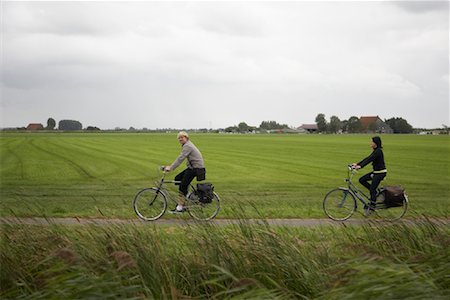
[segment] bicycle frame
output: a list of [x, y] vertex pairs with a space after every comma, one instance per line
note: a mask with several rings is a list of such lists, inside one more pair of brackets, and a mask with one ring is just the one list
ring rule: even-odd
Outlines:
[[[169, 180], [165, 180], [165, 177], [167, 172], [163, 171], [163, 176], [157, 185], [157, 192], [153, 201], [155, 201], [157, 196], [157, 193], [160, 192], [167, 196], [172, 202], [177, 203], [179, 203], [173, 197], [169, 190], [165, 187], [163, 186], [166, 184], [174, 184], [174, 185], [182, 183], [180, 182], [182, 181]], [[192, 191], [195, 191], [194, 185], [190, 184], [190, 189], [191, 187]]]
[[[344, 189], [346, 189], [354, 195], [359, 201], [365, 205], [369, 205], [370, 201], [370, 198], [355, 185], [352, 180], [354, 175], [358, 172], [350, 166], [348, 168], [348, 175], [345, 181], [347, 184], [347, 188]], [[341, 206], [345, 200], [345, 196], [342, 201], [342, 202]]]

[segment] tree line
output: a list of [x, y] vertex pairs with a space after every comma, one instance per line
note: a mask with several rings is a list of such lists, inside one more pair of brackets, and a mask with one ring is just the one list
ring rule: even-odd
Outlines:
[[[64, 120], [60, 120], [58, 123], [58, 130], [71, 131], [79, 130], [83, 130], [83, 126], [82, 123], [76, 120], [70, 120], [66, 119]], [[56, 124], [56, 120], [50, 117], [47, 121], [47, 126], [42, 129], [47, 130], [55, 130]], [[100, 128], [93, 126], [89, 126], [85, 129], [88, 130], [100, 130]]]
[[[340, 118], [334, 115], [330, 117], [330, 121], [327, 121], [325, 116], [323, 113], [319, 113], [315, 119], [316, 124], [318, 128], [318, 132], [325, 133], [336, 133], [340, 132], [355, 133], [361, 133], [368, 130], [368, 131], [377, 132], [377, 123], [375, 122], [369, 123], [366, 129], [361, 122], [360, 118], [355, 116], [351, 116], [348, 120], [340, 120]], [[393, 131], [393, 133], [413, 133], [413, 127], [404, 119], [400, 117], [392, 117], [392, 118], [384, 120], [384, 123], [388, 125]]]
[[[60, 120], [58, 123], [58, 130], [64, 130], [68, 131], [73, 130], [82, 130], [83, 128], [82, 123], [78, 121], [74, 120]], [[54, 130], [55, 126], [56, 126], [56, 122], [53, 118], [49, 118], [47, 121], [47, 125], [46, 130]]]
[[[352, 133], [379, 132], [375, 121], [365, 126], [361, 123], [360, 117], [352, 116], [348, 119], [341, 120], [338, 116], [334, 115], [330, 117], [329, 122], [326, 118], [325, 114], [319, 113], [315, 119], [318, 133]], [[237, 125], [227, 127], [224, 129], [191, 129], [191, 131], [200, 132], [216, 132], [239, 133], [245, 133], [258, 131], [263, 132], [298, 132], [298, 130], [291, 128], [286, 124], [279, 123], [270, 119], [269, 121], [262, 121], [258, 127], [249, 125], [245, 122], [241, 122]], [[380, 119], [383, 123], [388, 125], [392, 129], [393, 133], [413, 133], [414, 129], [404, 118], [398, 117], [393, 117], [383, 121]], [[72, 131], [83, 130], [82, 122], [74, 120], [62, 120], [58, 122], [58, 130], [67, 131]], [[117, 127], [113, 131], [153, 132], [161, 132], [176, 131], [176, 129], [158, 129], [154, 130], [145, 128], [141, 129], [136, 129], [131, 126], [128, 130]], [[46, 127], [40, 128], [46, 130], [55, 130], [56, 126], [56, 121], [52, 118], [48, 118]], [[100, 131], [100, 128], [93, 126], [87, 126], [84, 130], [91, 131]], [[26, 130], [25, 126], [20, 128], [5, 128], [1, 130]], [[449, 131], [447, 126], [443, 124], [444, 128], [444, 133]]]
[[[379, 128], [376, 122], [372, 122], [366, 127], [362, 125], [360, 118], [352, 116], [348, 119], [341, 120], [338, 116], [334, 115], [330, 117], [329, 122], [323, 113], [319, 113], [315, 118], [315, 122], [317, 126], [317, 133], [329, 133], [333, 134], [342, 132], [349, 133], [363, 133], [368, 131], [373, 132], [378, 132]], [[244, 133], [256, 131], [282, 131], [290, 128], [287, 124], [281, 124], [275, 121], [262, 121], [259, 127], [249, 125], [245, 122], [241, 122], [237, 125], [226, 127], [223, 131], [230, 133]], [[393, 117], [382, 121], [392, 129], [393, 133], [413, 133], [413, 127], [404, 119], [400, 117]]]
[[257, 130], [267, 131], [276, 130], [280, 130], [289, 128], [290, 127], [286, 124], [280, 124], [275, 121], [262, 121], [262, 122], [259, 127], [251, 126], [250, 126], [245, 122], [241, 122], [236, 126], [230, 126], [224, 129], [225, 132], [232, 133], [242, 133], [251, 132]]

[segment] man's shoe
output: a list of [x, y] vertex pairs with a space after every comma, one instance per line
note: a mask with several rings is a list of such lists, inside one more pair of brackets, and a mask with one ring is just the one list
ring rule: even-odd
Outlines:
[[171, 210], [170, 209], [169, 213], [174, 214], [180, 214], [186, 211], [186, 209], [184, 208], [181, 210], [179, 210], [176, 208]]

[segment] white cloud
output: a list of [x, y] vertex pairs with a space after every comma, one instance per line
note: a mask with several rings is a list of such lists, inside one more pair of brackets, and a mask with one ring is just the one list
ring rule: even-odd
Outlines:
[[243, 2], [213, 2], [80, 2], [4, 2], [2, 120], [4, 126], [19, 126], [36, 119], [71, 117], [103, 128], [119, 126], [152, 127], [208, 127], [210, 122], [216, 127], [223, 127], [244, 120], [255, 125], [268, 118], [295, 125], [312, 121], [318, 112], [345, 117], [352, 115], [378, 114], [383, 117], [404, 116], [415, 126], [432, 127], [448, 122], [448, 79], [448, 49], [448, 5], [416, 5], [373, 2]]

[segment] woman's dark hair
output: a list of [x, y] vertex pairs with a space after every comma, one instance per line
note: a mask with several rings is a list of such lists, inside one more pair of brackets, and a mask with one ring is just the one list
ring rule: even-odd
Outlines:
[[376, 137], [372, 137], [372, 141], [377, 145], [377, 148], [382, 148], [382, 142], [380, 137], [378, 136], [374, 136]]

